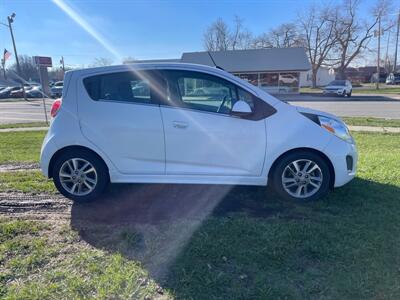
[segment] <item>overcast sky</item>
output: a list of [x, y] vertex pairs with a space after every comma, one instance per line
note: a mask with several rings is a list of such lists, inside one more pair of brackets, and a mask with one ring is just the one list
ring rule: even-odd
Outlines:
[[[171, 58], [181, 57], [182, 52], [203, 50], [202, 35], [209, 24], [220, 17], [230, 22], [237, 15], [243, 18], [245, 27], [255, 34], [259, 34], [282, 23], [293, 21], [299, 12], [313, 1], [301, 0], [251, 1], [168, 1], [88, 0], [83, 1], [43, 0], [1, 0], [0, 5], [0, 21], [5, 22], [8, 15], [15, 11], [16, 15], [14, 26], [18, 54], [52, 56], [55, 65], [63, 54], [67, 65], [75, 66], [90, 64], [97, 57], [111, 58], [116, 63], [120, 63], [121, 58], [130, 57], [138, 59]], [[11, 41], [7, 27], [0, 25], [0, 49], [6, 48], [13, 53]], [[360, 11], [361, 15], [368, 16], [374, 0], [364, 0]], [[387, 48], [383, 48], [384, 54]]]

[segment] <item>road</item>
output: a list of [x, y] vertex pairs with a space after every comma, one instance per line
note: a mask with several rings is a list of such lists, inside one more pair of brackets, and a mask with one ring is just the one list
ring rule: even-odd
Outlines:
[[[389, 118], [400, 119], [400, 100], [396, 100], [377, 98], [380, 100], [375, 100], [369, 96], [353, 98], [349, 100], [346, 98], [336, 98], [306, 97], [303, 95], [294, 95], [289, 98], [279, 97], [288, 101], [292, 104], [316, 109], [332, 113], [341, 116], [366, 116], [384, 118]], [[31, 103], [23, 102], [0, 102], [0, 124], [45, 121], [43, 107], [41, 100], [36, 100]], [[49, 99], [46, 103], [48, 113], [53, 100]]]
[[[44, 111], [43, 109], [42, 100], [36, 100], [29, 103], [22, 100], [19, 102], [0, 102], [0, 124], [15, 123], [36, 122], [45, 121]], [[53, 100], [46, 100], [46, 108], [48, 116], [49, 116], [50, 107]]]

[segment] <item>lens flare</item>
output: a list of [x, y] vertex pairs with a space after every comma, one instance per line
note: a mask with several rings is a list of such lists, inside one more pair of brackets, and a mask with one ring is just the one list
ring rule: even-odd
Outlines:
[[119, 61], [122, 61], [122, 57], [118, 51], [112, 46], [108, 42], [102, 35], [98, 32], [81, 16], [70, 6], [62, 0], [51, 0], [56, 5], [76, 23], [84, 30], [104, 47], [108, 51]]

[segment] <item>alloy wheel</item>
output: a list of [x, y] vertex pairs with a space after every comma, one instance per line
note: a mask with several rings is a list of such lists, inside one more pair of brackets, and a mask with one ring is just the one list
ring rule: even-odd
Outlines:
[[98, 176], [96, 170], [90, 162], [84, 159], [80, 158], [72, 158], [65, 161], [62, 165], [59, 172], [59, 176], [60, 182], [63, 188], [69, 193], [75, 196], [83, 196], [88, 194], [92, 192], [95, 188], [98, 180]]
[[321, 169], [316, 162], [308, 159], [300, 159], [291, 162], [285, 167], [281, 177], [282, 181], [282, 185], [285, 191], [290, 195], [296, 198], [307, 198], [313, 195], [319, 191], [321, 187], [323, 180], [323, 175]]

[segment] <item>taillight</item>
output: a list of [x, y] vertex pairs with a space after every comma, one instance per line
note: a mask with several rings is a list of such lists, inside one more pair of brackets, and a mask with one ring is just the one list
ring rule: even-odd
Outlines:
[[59, 99], [57, 99], [53, 102], [50, 113], [52, 118], [54, 118], [57, 114], [60, 108], [61, 108], [62, 100], [60, 97]]

